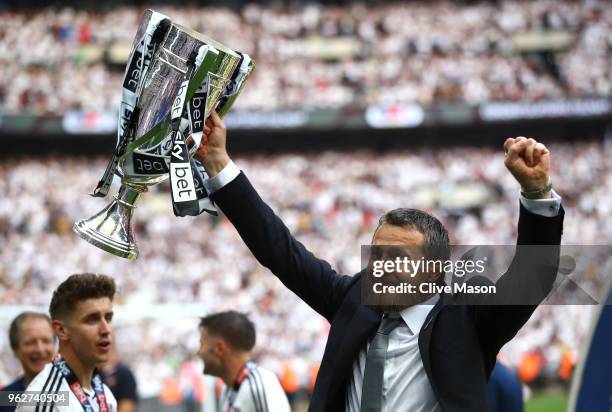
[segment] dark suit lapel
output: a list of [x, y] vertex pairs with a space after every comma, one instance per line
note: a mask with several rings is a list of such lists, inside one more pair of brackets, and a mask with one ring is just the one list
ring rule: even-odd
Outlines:
[[431, 369], [431, 362], [430, 349], [432, 333], [437, 317], [444, 305], [444, 301], [447, 295], [441, 294], [440, 298], [434, 307], [427, 316], [425, 322], [424, 322], [419, 334], [419, 349], [423, 364], [425, 370], [435, 395], [436, 395], [437, 399], [440, 399], [438, 391], [437, 383]]
[[[367, 341], [368, 337], [374, 333], [378, 326], [382, 315], [364, 305], [360, 304], [354, 314], [347, 326], [346, 331], [339, 348], [338, 355], [335, 360], [332, 372], [330, 395], [333, 396], [340, 391], [344, 392], [346, 389], [347, 377], [351, 377], [353, 361], [357, 358], [359, 351]], [[356, 287], [351, 292], [357, 294], [357, 301], [360, 301], [361, 287]]]

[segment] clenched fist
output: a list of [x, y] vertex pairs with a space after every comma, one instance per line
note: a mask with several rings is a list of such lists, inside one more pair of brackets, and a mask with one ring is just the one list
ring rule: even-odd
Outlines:
[[[544, 145], [531, 138], [518, 137], [516, 138], [509, 138], [504, 142], [505, 159], [504, 163], [506, 167], [512, 174], [521, 186], [523, 192], [536, 192], [541, 190], [547, 186], [549, 181], [550, 161], [550, 152]], [[541, 194], [541, 198], [550, 198], [550, 190]]]

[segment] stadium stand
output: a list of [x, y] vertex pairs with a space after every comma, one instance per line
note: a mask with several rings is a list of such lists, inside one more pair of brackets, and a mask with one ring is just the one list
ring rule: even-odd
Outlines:
[[[97, 211], [106, 202], [86, 196], [104, 166], [105, 158], [53, 158], [4, 161], [0, 166], [0, 236], [2, 243], [0, 270], [0, 305], [46, 305], [53, 289], [67, 274], [85, 270], [115, 275], [121, 289], [117, 303], [119, 346], [135, 371], [144, 395], [158, 395], [163, 379], [176, 373], [181, 362], [191, 359], [197, 348], [197, 318], [175, 319], [171, 313], [144, 320], [130, 312], [122, 314], [122, 307], [143, 309], [162, 304], [198, 303], [206, 308], [250, 311], [259, 330], [258, 361], [281, 375], [284, 362], [293, 362], [306, 386], [309, 365], [321, 358], [328, 325], [255, 261], [226, 219], [207, 216], [177, 219], [172, 214], [166, 186], [145, 195], [134, 219], [142, 256], [136, 262], [124, 261], [90, 246], [71, 233], [72, 222]], [[434, 150], [423, 149], [393, 153], [355, 152], [349, 157], [337, 152], [306, 156], [295, 154], [243, 157], [236, 160], [263, 195], [302, 242], [344, 274], [357, 272], [360, 266], [360, 244], [369, 244], [378, 217], [389, 208], [404, 206], [425, 208], [443, 219], [453, 237], [453, 244], [513, 244], [518, 207], [518, 188], [505, 170], [499, 150], [476, 148]], [[612, 203], [608, 194], [612, 189], [612, 166], [606, 161], [612, 153], [612, 144], [608, 143], [558, 144], [550, 146], [555, 158], [554, 182], [571, 217], [567, 219], [564, 236], [566, 244], [612, 244]], [[546, 373], [555, 378], [564, 350], [577, 351], [585, 332], [590, 306], [542, 306], [516, 338], [502, 352], [511, 365], [517, 368], [524, 353], [537, 348], [544, 350]], [[3, 350], [0, 382], [6, 382], [17, 370], [10, 354]], [[486, 196], [472, 190], [460, 194], [462, 182], [478, 182], [491, 189]], [[446, 203], [435, 200], [435, 186], [444, 187]]]
[[[248, 51], [258, 63], [258, 68], [237, 108], [253, 110], [275, 110], [295, 108], [323, 108], [413, 102], [426, 106], [439, 102], [458, 101], [474, 104], [490, 101], [535, 101], [554, 98], [608, 96], [612, 91], [611, 27], [612, 10], [601, 0], [587, 2], [538, 0], [531, 2], [479, 2], [468, 5], [449, 1], [389, 3], [370, 5], [275, 7], [252, 4], [236, 9], [215, 7], [201, 8], [171, 6], [157, 7], [159, 11], [236, 49]], [[3, 69], [0, 79], [0, 111], [11, 113], [63, 114], [68, 110], [114, 111], [119, 103], [121, 78], [135, 29], [143, 8], [123, 6], [104, 12], [71, 9], [44, 9], [27, 13], [0, 13], [0, 59]]]

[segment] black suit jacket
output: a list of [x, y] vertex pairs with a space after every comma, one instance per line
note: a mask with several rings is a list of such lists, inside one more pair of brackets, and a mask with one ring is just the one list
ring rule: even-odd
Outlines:
[[[294, 238], [282, 222], [259, 196], [244, 174], [240, 173], [237, 178], [213, 194], [212, 198], [232, 223], [257, 260], [272, 271], [286, 286], [332, 324], [310, 405], [310, 411], [344, 411], [347, 382], [352, 372], [352, 363], [367, 340], [375, 331], [382, 316], [361, 303], [361, 273], [351, 277], [337, 274], [327, 262], [316, 257]], [[448, 305], [456, 297], [442, 294], [440, 299], [427, 317], [419, 334], [419, 347], [425, 370], [441, 408], [445, 411], [475, 411], [488, 410], [487, 397], [487, 380], [494, 366], [498, 350], [514, 336], [531, 315], [537, 304], [526, 306], [484, 305]], [[563, 209], [554, 219], [532, 214], [521, 206], [518, 228], [518, 243], [525, 245], [559, 245], [562, 231]], [[505, 291], [508, 298], [526, 288], [540, 291], [541, 299], [549, 292], [556, 275], [557, 249], [549, 257], [553, 264], [546, 266], [544, 276], [539, 276], [537, 286], [531, 283], [529, 270], [517, 273], [520, 261], [515, 255], [512, 269], [497, 282], [498, 290]]]
[[[21, 392], [26, 390], [25, 377], [21, 376], [14, 381], [4, 387], [0, 389], [0, 392], [11, 392], [16, 391]], [[14, 406], [0, 406], [0, 412], [14, 412], [17, 408]]]

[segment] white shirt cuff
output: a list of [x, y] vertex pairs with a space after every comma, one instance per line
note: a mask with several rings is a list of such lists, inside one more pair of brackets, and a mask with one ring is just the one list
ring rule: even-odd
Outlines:
[[232, 181], [240, 174], [240, 170], [231, 159], [228, 164], [215, 176], [211, 178], [207, 179], [203, 183], [208, 195], [211, 195]]
[[526, 209], [532, 213], [546, 217], [553, 217], [558, 215], [560, 209], [561, 203], [562, 198], [553, 190], [551, 192], [552, 197], [547, 199], [528, 199], [521, 195], [520, 196], [520, 202]]

